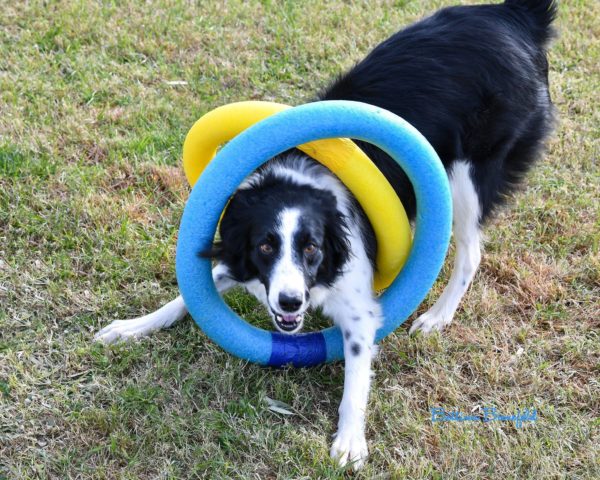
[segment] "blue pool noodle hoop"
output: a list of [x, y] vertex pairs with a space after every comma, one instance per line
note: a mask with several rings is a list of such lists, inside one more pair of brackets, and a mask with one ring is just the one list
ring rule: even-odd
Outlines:
[[295, 146], [319, 139], [345, 137], [369, 142], [388, 153], [403, 169], [413, 185], [417, 207], [413, 245], [408, 260], [395, 280], [380, 297], [385, 323], [377, 332], [375, 341], [380, 341], [402, 324], [424, 299], [439, 274], [449, 246], [452, 218], [452, 205], [447, 175], [435, 151], [423, 136], [406, 121], [386, 110], [362, 103], [347, 101], [322, 101], [291, 108], [267, 118], [249, 128], [227, 143], [209, 164], [194, 186], [182, 216], [176, 252], [176, 270], [179, 287], [190, 314], [207, 336], [231, 354], [262, 365], [279, 366], [290, 364], [297, 366], [310, 366], [342, 359], [344, 355], [342, 335], [338, 327], [331, 327], [319, 332], [291, 335], [263, 330], [249, 324], [232, 311], [220, 297], [213, 282], [211, 260], [199, 257], [199, 253], [211, 247], [221, 214], [233, 193], [247, 176], [271, 158]]

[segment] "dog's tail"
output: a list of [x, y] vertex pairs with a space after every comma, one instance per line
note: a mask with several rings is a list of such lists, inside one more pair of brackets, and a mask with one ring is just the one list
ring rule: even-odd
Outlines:
[[556, 0], [505, 0], [504, 5], [526, 16], [529, 22], [533, 36], [538, 44], [545, 45], [554, 35], [554, 31], [551, 26], [557, 15], [558, 3]]

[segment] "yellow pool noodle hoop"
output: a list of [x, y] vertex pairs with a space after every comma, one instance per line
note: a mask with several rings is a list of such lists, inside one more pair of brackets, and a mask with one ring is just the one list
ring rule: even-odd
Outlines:
[[[355, 196], [369, 219], [377, 239], [377, 253], [374, 286], [377, 291], [383, 289], [391, 284], [405, 263], [411, 247], [412, 237], [409, 222], [404, 208], [394, 190], [385, 177], [375, 165], [351, 139], [338, 138], [314, 141], [298, 146], [299, 149], [331, 170]], [[236, 136], [247, 128], [269, 116], [291, 107], [287, 105], [262, 101], [246, 101], [226, 105], [213, 110], [201, 117], [192, 127], [186, 137], [183, 148], [183, 163], [186, 176], [192, 187], [206, 166], [216, 154], [218, 147]]]

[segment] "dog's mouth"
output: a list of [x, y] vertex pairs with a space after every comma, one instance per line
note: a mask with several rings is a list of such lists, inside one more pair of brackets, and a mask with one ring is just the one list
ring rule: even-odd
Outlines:
[[276, 328], [280, 331], [284, 333], [293, 333], [297, 331], [301, 328], [304, 318], [304, 313], [296, 314], [281, 314], [272, 312], [272, 314]]

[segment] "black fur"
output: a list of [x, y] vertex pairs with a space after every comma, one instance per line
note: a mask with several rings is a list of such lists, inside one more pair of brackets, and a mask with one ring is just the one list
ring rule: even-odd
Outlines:
[[[448, 171], [455, 160], [464, 159], [472, 163], [472, 174], [480, 200], [482, 222], [513, 188], [532, 165], [552, 127], [553, 110], [548, 89], [548, 66], [545, 53], [546, 43], [552, 34], [550, 25], [556, 14], [556, 2], [548, 0], [509, 0], [503, 4], [453, 7], [443, 9], [431, 16], [400, 31], [374, 49], [366, 58], [341, 77], [319, 96], [323, 100], [344, 99], [370, 103], [394, 112], [415, 126], [432, 144]], [[411, 219], [415, 214], [415, 197], [409, 180], [393, 160], [373, 145], [359, 142], [361, 146], [388, 178], [403, 202]]]

